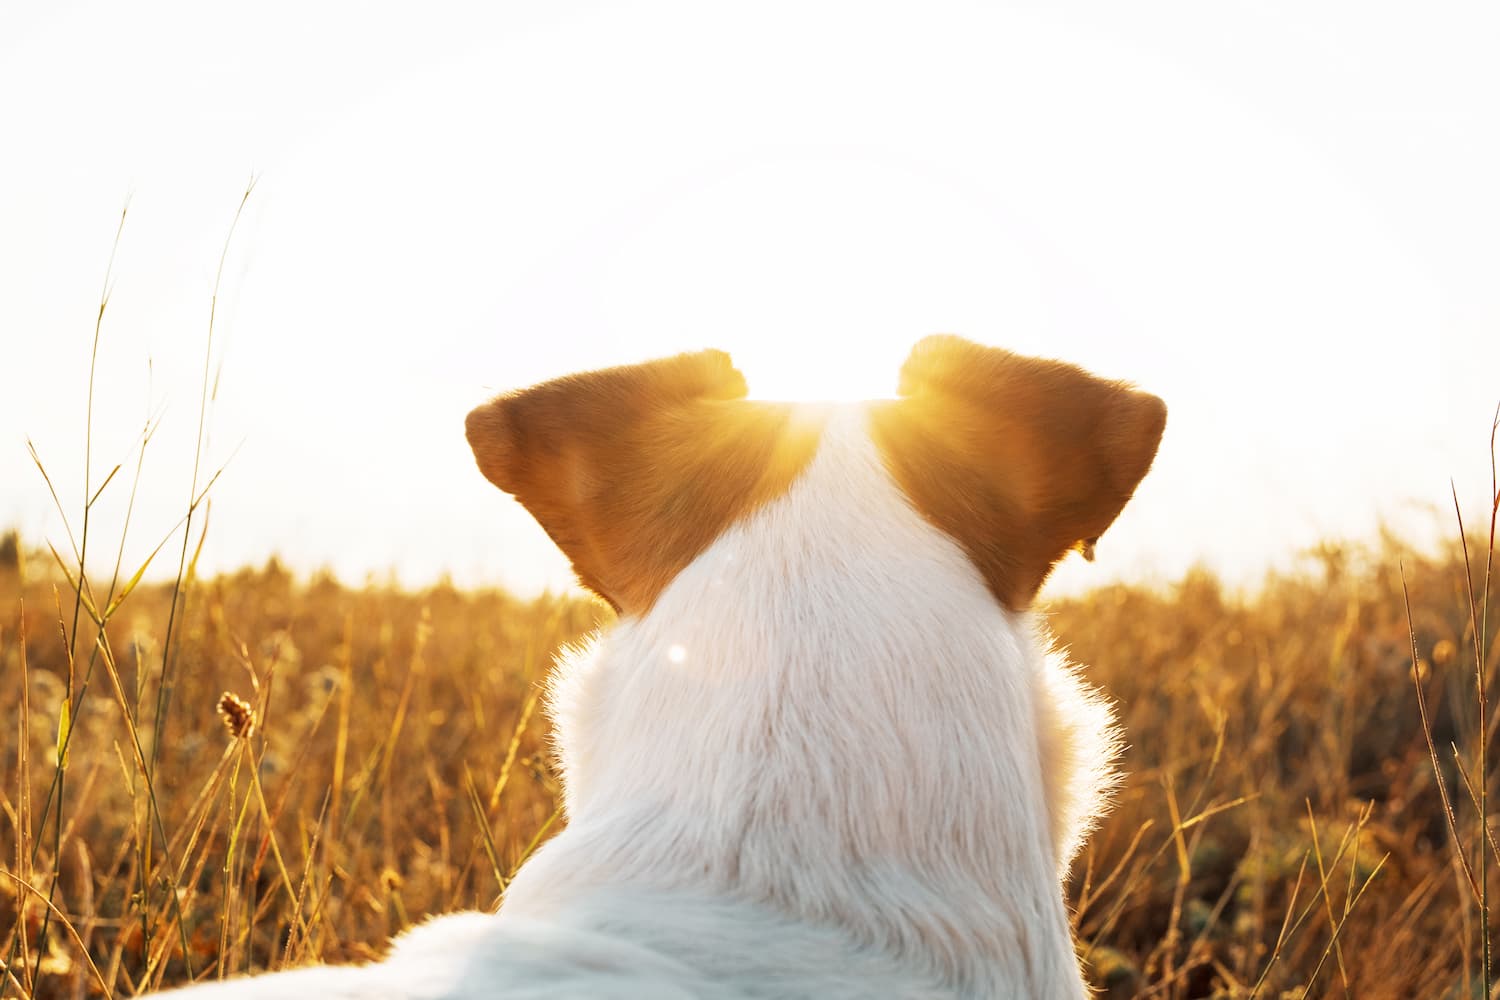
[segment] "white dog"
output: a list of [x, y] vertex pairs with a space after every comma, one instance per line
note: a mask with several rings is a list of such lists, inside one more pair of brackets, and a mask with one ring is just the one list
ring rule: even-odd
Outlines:
[[561, 658], [549, 699], [566, 783], [567, 827], [522, 868], [498, 913], [436, 918], [399, 939], [385, 962], [361, 967], [319, 967], [192, 988], [203, 999], [672, 998], [1085, 997], [1060, 884], [1110, 785], [1115, 739], [1110, 710], [1062, 661], [1027, 608], [1053, 564], [1070, 549], [1091, 544], [1117, 516], [1153, 460], [1166, 418], [1161, 400], [1057, 362], [1029, 359], [948, 336], [921, 341], [902, 370], [900, 399], [813, 409], [744, 400], [745, 382], [725, 354], [712, 351], [564, 378], [496, 399], [470, 413], [467, 434], [483, 474], [527, 507], [572, 561], [580, 579], [620, 612], [614, 628]]

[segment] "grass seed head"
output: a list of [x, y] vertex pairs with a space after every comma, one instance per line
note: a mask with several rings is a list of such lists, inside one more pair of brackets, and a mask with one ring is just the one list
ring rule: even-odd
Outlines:
[[217, 711], [223, 720], [227, 730], [234, 739], [247, 738], [251, 733], [255, 724], [255, 714], [249, 702], [226, 690], [221, 696], [217, 704]]

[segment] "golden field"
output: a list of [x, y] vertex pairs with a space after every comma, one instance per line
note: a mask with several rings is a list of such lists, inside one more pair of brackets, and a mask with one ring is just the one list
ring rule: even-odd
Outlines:
[[[101, 643], [84, 604], [71, 658], [75, 590], [50, 556], [22, 553], [14, 538], [0, 548], [0, 831], [0, 957], [9, 956], [8, 997], [123, 996], [195, 976], [377, 956], [388, 936], [434, 912], [495, 905], [519, 861], [561, 824], [542, 711], [533, 709], [553, 649], [598, 625], [607, 613], [581, 598], [523, 600], [495, 591], [348, 589], [327, 576], [299, 582], [275, 563], [179, 588], [141, 584], [111, 610], [109, 579], [92, 581], [94, 613], [109, 620]], [[1365, 998], [1481, 996], [1479, 902], [1467, 879], [1479, 879], [1477, 796], [1475, 654], [1462, 551], [1424, 556], [1389, 540], [1376, 550], [1330, 545], [1306, 557], [1300, 570], [1238, 595], [1200, 571], [1164, 588], [1113, 586], [1047, 606], [1058, 639], [1117, 702], [1130, 745], [1116, 807], [1083, 854], [1068, 887], [1081, 947], [1107, 997], [1347, 996]], [[1453, 846], [1413, 684], [1412, 649], [1399, 566], [1404, 567], [1433, 745], [1468, 859], [1467, 873]], [[247, 701], [256, 715], [247, 738], [234, 738], [217, 708], [225, 691]], [[69, 729], [59, 797], [56, 793], [60, 725]]]

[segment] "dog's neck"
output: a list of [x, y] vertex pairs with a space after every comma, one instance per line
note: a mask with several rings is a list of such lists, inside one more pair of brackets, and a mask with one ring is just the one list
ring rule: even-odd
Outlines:
[[895, 484], [868, 430], [868, 410], [853, 406], [830, 415], [815, 457], [783, 494], [733, 525], [676, 577], [645, 615], [623, 618], [606, 636], [566, 657], [552, 687], [552, 708], [563, 756], [570, 830], [529, 865], [510, 890], [507, 907], [531, 893], [622, 882], [621, 873], [637, 872], [642, 885], [712, 890], [762, 901], [800, 919], [839, 926], [865, 944], [922, 964], [957, 991], [984, 995], [1077, 974], [1058, 882], [1090, 820], [1113, 747], [1109, 713], [1045, 647], [1029, 616], [1004, 610], [959, 544], [932, 525]]

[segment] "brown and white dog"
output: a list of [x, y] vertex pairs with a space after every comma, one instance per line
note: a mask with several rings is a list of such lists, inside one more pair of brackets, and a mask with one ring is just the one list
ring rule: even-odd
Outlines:
[[561, 657], [549, 698], [566, 785], [567, 828], [527, 863], [509, 888], [500, 913], [441, 917], [402, 937], [384, 963], [356, 968], [322, 967], [195, 988], [216, 998], [659, 998], [1084, 997], [1060, 884], [1109, 787], [1116, 745], [1110, 710], [1065, 664], [1028, 608], [1054, 563], [1075, 546], [1089, 554], [1150, 467], [1166, 420], [1161, 400], [1075, 368], [941, 336], [919, 342], [900, 373], [900, 398], [836, 408], [753, 402], [727, 354], [710, 351], [564, 378], [497, 398], [468, 415], [467, 434], [482, 473], [525, 505], [572, 562], [580, 580], [619, 611], [617, 625]]

